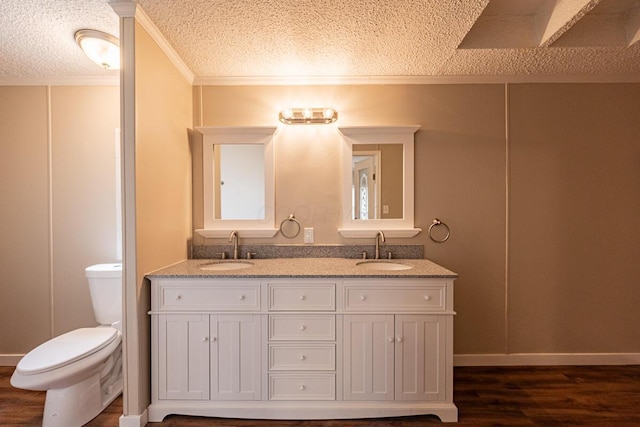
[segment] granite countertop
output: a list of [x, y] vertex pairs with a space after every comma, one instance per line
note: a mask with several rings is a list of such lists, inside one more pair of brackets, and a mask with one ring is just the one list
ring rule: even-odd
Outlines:
[[[299, 278], [313, 277], [328, 278], [456, 278], [457, 274], [429, 260], [419, 259], [377, 260], [378, 261], [338, 258], [277, 258], [271, 259], [236, 260], [202, 259], [187, 260], [155, 271], [146, 275], [148, 279], [167, 278]], [[380, 263], [389, 262], [402, 264], [413, 267], [405, 270], [369, 270], [355, 264], [364, 261]], [[251, 263], [251, 267], [232, 270], [221, 270], [216, 271], [199, 269], [203, 266], [220, 262]]]

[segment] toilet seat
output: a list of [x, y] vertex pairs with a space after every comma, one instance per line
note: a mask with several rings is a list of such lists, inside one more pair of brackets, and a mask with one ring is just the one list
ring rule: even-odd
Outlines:
[[77, 361], [97, 352], [108, 345], [119, 337], [119, 331], [111, 327], [96, 327], [94, 328], [82, 328], [71, 331], [56, 337], [42, 344], [31, 351], [21, 359], [16, 368], [22, 375], [33, 375], [53, 370]]

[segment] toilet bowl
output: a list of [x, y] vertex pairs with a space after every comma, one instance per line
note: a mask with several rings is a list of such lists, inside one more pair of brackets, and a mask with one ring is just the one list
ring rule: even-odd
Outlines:
[[122, 337], [120, 328], [121, 306], [121, 264], [101, 264], [86, 268], [87, 277], [89, 281], [96, 318], [101, 325], [93, 328], [80, 328], [58, 336], [38, 346], [23, 357], [17, 365], [10, 383], [15, 387], [30, 390], [47, 391], [43, 419], [43, 427], [72, 427], [84, 425], [105, 409], [122, 391]]

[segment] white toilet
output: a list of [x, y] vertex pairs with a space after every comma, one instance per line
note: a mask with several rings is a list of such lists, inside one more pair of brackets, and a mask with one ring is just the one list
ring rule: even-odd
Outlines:
[[43, 417], [43, 427], [74, 427], [84, 425], [104, 410], [122, 391], [122, 360], [121, 337], [122, 301], [122, 264], [97, 264], [89, 267], [85, 270], [89, 285], [94, 313], [99, 326], [91, 328], [81, 328], [56, 337], [42, 344], [24, 356], [19, 362], [11, 379], [11, 384], [15, 387], [30, 390], [47, 391]]

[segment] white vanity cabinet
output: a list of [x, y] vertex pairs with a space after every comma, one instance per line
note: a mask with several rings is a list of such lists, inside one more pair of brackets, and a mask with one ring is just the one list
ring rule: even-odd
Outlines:
[[446, 345], [441, 345], [440, 340], [444, 336], [446, 321], [444, 317], [424, 315], [345, 315], [344, 320], [344, 370], [343, 379], [345, 400], [391, 400], [444, 401], [446, 386], [446, 370], [438, 366], [445, 357]]
[[261, 377], [262, 343], [261, 315], [245, 312], [260, 312], [260, 281], [221, 281], [213, 282], [206, 280], [178, 279], [157, 281], [152, 291], [152, 314], [152, 365], [154, 394], [158, 401], [179, 400], [259, 400], [261, 396]]
[[452, 338], [453, 332], [451, 290], [449, 282], [434, 280], [350, 281], [343, 284], [344, 306], [344, 334], [344, 368], [343, 379], [345, 400], [444, 401], [452, 400], [451, 355]]
[[261, 342], [260, 317], [252, 315], [160, 314], [157, 318], [157, 363], [158, 399], [195, 400], [260, 400], [260, 378]]
[[269, 295], [268, 390], [269, 401], [330, 401], [336, 399], [336, 307], [335, 303], [336, 283], [307, 280], [305, 281], [271, 281], [266, 284]]
[[210, 351], [208, 339], [209, 335], [209, 316], [197, 314], [161, 314], [153, 317], [155, 342], [154, 347], [159, 350], [152, 356], [157, 359], [154, 371], [156, 375], [158, 399], [196, 400], [209, 399], [209, 387], [210, 383], [209, 372], [209, 357]]
[[149, 408], [149, 420], [156, 423], [169, 414], [242, 418], [311, 419], [363, 418], [425, 414], [435, 414], [443, 421], [457, 421], [457, 409], [453, 403], [453, 278], [226, 278], [182, 278], [152, 277], [151, 337], [152, 371], [152, 402]]

